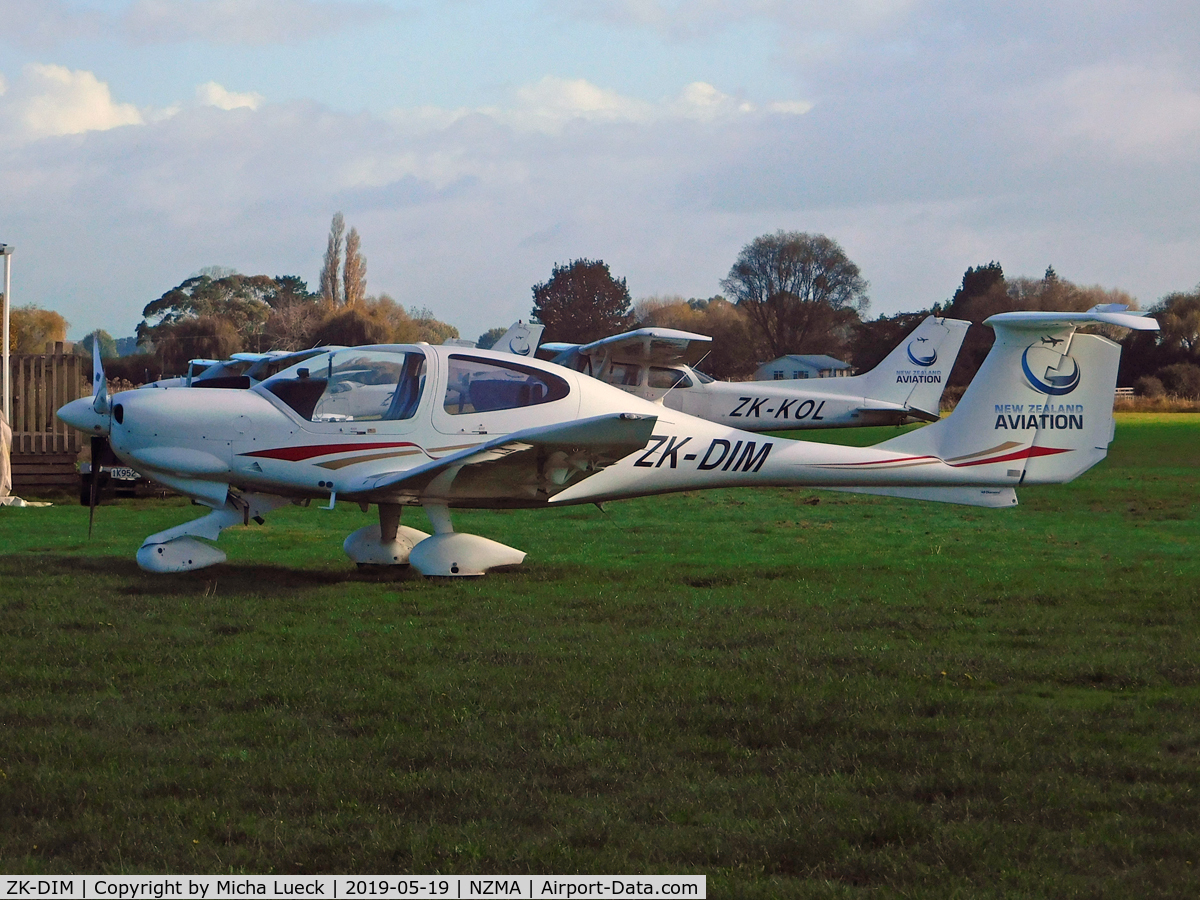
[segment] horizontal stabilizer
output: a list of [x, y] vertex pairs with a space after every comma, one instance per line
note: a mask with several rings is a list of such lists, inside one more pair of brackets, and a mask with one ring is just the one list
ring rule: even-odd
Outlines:
[[1138, 330], [1158, 330], [1159, 324], [1143, 311], [1132, 311], [1122, 304], [1101, 304], [1083, 312], [1018, 311], [996, 314], [985, 320], [984, 324], [999, 328], [1028, 331], [1036, 331], [1057, 327], [1074, 327], [1090, 324], [1105, 324]]
[[1016, 506], [1018, 501], [1014, 489], [1010, 487], [970, 487], [966, 486], [930, 487], [884, 487], [844, 487], [827, 489], [843, 492], [873, 495], [992, 508], [1003, 508]]

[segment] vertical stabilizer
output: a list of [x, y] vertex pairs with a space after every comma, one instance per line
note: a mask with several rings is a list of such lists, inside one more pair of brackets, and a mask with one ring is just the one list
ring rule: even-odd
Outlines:
[[1016, 312], [994, 316], [985, 321], [996, 330], [996, 342], [951, 417], [878, 445], [889, 450], [933, 456], [957, 468], [970, 468], [994, 483], [1058, 483], [1071, 480], [1104, 458], [1113, 434], [1112, 406], [1121, 347], [1098, 335], [1076, 333], [1077, 325], [1103, 323], [1144, 330], [1158, 329], [1157, 321], [1110, 307], [1098, 307], [1085, 313]]
[[533, 357], [540, 341], [545, 326], [540, 324], [534, 324], [518, 321], [512, 325], [508, 331], [496, 341], [492, 348], [494, 351], [509, 353], [520, 356]]
[[967, 321], [931, 316], [926, 318], [875, 367], [861, 376], [863, 383], [862, 393], [868, 398], [893, 403], [926, 413], [932, 418], [937, 418], [940, 399], [970, 325]]

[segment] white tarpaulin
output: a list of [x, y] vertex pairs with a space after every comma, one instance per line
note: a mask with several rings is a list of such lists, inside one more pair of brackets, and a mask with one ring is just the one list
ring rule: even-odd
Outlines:
[[12, 438], [11, 428], [5, 418], [3, 410], [0, 410], [0, 498], [8, 497], [11, 492], [12, 485], [10, 456], [11, 452]]
[[1, 409], [0, 412], [0, 507], [39, 507], [52, 505], [45, 502], [27, 502], [18, 497], [11, 496], [12, 483], [11, 472], [11, 459], [12, 431]]

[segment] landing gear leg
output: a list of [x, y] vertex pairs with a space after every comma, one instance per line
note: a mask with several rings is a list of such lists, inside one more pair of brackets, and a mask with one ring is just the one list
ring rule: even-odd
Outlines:
[[147, 537], [137, 552], [137, 562], [143, 570], [159, 573], [180, 572], [203, 568], [224, 562], [227, 558], [224, 552], [197, 539], [217, 540], [222, 530], [233, 525], [248, 524], [251, 519], [261, 524], [263, 515], [291, 501], [280, 496], [248, 493], [239, 495], [231, 493], [227, 497], [223, 506], [200, 518]]

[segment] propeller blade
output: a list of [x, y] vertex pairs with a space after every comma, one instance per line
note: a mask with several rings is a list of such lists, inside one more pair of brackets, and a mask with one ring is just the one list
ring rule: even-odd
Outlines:
[[92, 349], [93, 371], [92, 377], [93, 385], [93, 410], [97, 413], [103, 415], [109, 412], [106, 377], [104, 372], [98, 337], [98, 331], [93, 336]]

